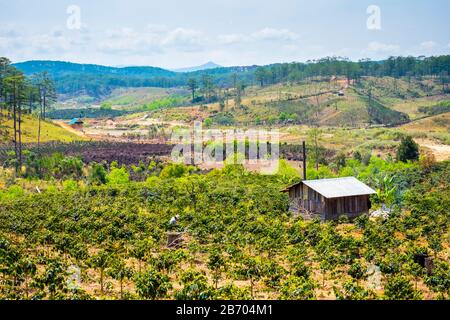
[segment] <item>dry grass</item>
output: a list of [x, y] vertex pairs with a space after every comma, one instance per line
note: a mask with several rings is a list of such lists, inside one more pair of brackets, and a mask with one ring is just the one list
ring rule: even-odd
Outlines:
[[[84, 138], [58, 125], [51, 121], [41, 121], [41, 142], [57, 141], [66, 142], [70, 142], [74, 141], [85, 140]], [[22, 129], [22, 143], [33, 143], [37, 142], [38, 128], [38, 120], [34, 117], [27, 115], [22, 116], [21, 131]], [[8, 142], [12, 141], [13, 133], [13, 121], [14, 120], [10, 119], [5, 122], [0, 123], [6, 126], [8, 133], [8, 140], [4, 140], [3, 142]]]

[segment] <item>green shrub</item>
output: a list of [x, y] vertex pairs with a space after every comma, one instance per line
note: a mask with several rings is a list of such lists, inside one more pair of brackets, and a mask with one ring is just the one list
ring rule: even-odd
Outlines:
[[107, 173], [103, 165], [95, 163], [94, 163], [90, 165], [88, 177], [88, 183], [96, 185], [100, 184], [104, 184], [108, 181], [106, 179]]
[[153, 300], [166, 297], [168, 292], [172, 287], [169, 278], [165, 275], [152, 269], [150, 269], [145, 272], [138, 274], [135, 279], [136, 290], [140, 297]]
[[416, 291], [410, 281], [404, 277], [399, 275], [389, 277], [385, 286], [384, 291], [385, 298], [389, 300], [417, 300], [422, 298], [420, 292]]
[[411, 136], [407, 136], [403, 138], [402, 137], [401, 143], [397, 151], [397, 160], [399, 161], [406, 162], [409, 160], [417, 161], [419, 158], [419, 147], [417, 143], [413, 140]]
[[107, 184], [111, 185], [124, 184], [128, 183], [130, 181], [129, 178], [129, 174], [127, 171], [126, 167], [123, 167], [119, 168], [113, 168], [109, 174], [107, 174], [106, 178]]
[[280, 299], [287, 300], [310, 300], [315, 299], [316, 295], [315, 296], [315, 291], [316, 285], [311, 280], [301, 277], [291, 276], [285, 280], [282, 284], [280, 290], [281, 292]]
[[0, 200], [7, 199], [16, 199], [24, 196], [25, 194], [25, 192], [22, 187], [21, 187], [17, 185], [14, 185], [3, 191], [0, 190]]
[[77, 191], [79, 188], [77, 181], [70, 179], [68, 180], [63, 181], [63, 187], [64, 191]]

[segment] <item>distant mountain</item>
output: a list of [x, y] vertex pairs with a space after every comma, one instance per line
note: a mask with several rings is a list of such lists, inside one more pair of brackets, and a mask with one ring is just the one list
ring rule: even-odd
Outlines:
[[56, 78], [69, 75], [77, 74], [98, 75], [98, 74], [105, 75], [119, 76], [140, 77], [169, 77], [177, 75], [174, 72], [160, 68], [154, 67], [126, 67], [122, 68], [112, 67], [90, 64], [82, 64], [58, 61], [40, 61], [36, 60], [34, 61], [30, 61], [14, 64], [15, 67], [23, 71], [27, 76], [38, 72], [47, 71], [52, 76]]
[[207, 63], [199, 66], [183, 68], [173, 70], [173, 71], [181, 73], [192, 72], [206, 70], [218, 68], [222, 68], [223, 67], [211, 61]]

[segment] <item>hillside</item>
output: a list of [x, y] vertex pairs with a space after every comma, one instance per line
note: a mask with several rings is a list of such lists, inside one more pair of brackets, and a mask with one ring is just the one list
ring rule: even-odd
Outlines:
[[438, 95], [424, 97], [412, 99], [404, 100], [400, 102], [393, 104], [392, 109], [402, 112], [406, 113], [410, 116], [411, 120], [419, 119], [427, 116], [427, 112], [423, 112], [431, 109], [427, 109], [438, 105], [441, 103], [450, 101], [450, 95], [446, 94], [442, 95], [438, 94]]
[[107, 97], [115, 88], [126, 87], [173, 87], [183, 84], [183, 80], [175, 77], [177, 74], [174, 72], [154, 67], [129, 67], [119, 68], [96, 65], [71, 63], [67, 62], [51, 61], [30, 61], [21, 63], [14, 64], [15, 67], [22, 71], [27, 75], [31, 75], [40, 72], [47, 71], [56, 83], [56, 88], [59, 94], [69, 98], [73, 98], [81, 95], [86, 96], [88, 100], [97, 100]]
[[90, 64], [82, 64], [58, 61], [40, 61], [30, 61], [13, 64], [16, 68], [22, 71], [27, 75], [30, 75], [41, 72], [46, 71], [52, 76], [56, 78], [67, 75], [74, 74], [81, 74], [88, 75], [86, 74], [105, 75], [116, 75], [128, 77], [138, 76], [151, 77], [156, 77], [163, 76], [167, 77], [174, 76], [174, 72], [160, 68], [154, 67], [124, 67], [120, 68]]
[[[247, 87], [241, 94], [240, 105], [236, 104], [237, 91], [229, 90], [223, 102], [205, 103], [183, 108], [175, 108], [153, 111], [152, 116], [167, 120], [180, 120], [190, 122], [199, 119], [211, 119], [213, 123], [220, 125], [243, 125], [276, 124], [280, 125], [295, 124], [314, 124], [323, 126], [346, 127], [358, 127], [370, 125], [401, 125], [417, 117], [418, 108], [425, 106], [430, 106], [446, 101], [446, 95], [439, 94], [436, 84], [430, 85], [432, 91], [428, 93], [408, 88], [402, 89], [406, 81], [401, 79], [396, 80], [400, 88], [391, 96], [386, 93], [385, 82], [390, 82], [390, 78], [380, 78], [377, 82], [373, 82], [373, 78], [363, 78], [359, 82], [348, 85], [345, 79], [334, 81], [325, 80], [260, 86]], [[409, 104], [417, 104], [417, 108], [413, 109], [405, 107]], [[371, 95], [366, 91], [369, 84], [373, 90]], [[430, 96], [434, 91], [436, 96]], [[419, 101], [429, 101], [425, 104]]]
[[[80, 136], [50, 121], [41, 121], [41, 142], [48, 142], [52, 141], [69, 142], [83, 140]], [[22, 118], [22, 143], [37, 143], [38, 125], [38, 120], [34, 117], [25, 114]], [[12, 142], [13, 130], [13, 123], [11, 119], [4, 122], [3, 118], [0, 127], [3, 133], [7, 129], [9, 138], [5, 138], [4, 134], [0, 138], [0, 143], [8, 143]]]
[[86, 101], [92, 102], [101, 100], [107, 98], [115, 89], [122, 88], [151, 87], [169, 88], [178, 87], [186, 85], [187, 79], [193, 77], [200, 80], [203, 75], [212, 75], [217, 83], [224, 83], [230, 80], [230, 76], [234, 73], [239, 74], [243, 80], [250, 81], [252, 73], [256, 67], [234, 67], [224, 68], [210, 63], [204, 66], [195, 68], [186, 72], [176, 72], [156, 67], [149, 67], [145, 66], [137, 67], [121, 67], [121, 68], [89, 64], [81, 64], [58, 61], [31, 61], [16, 63], [12, 65], [28, 76], [45, 71], [55, 80], [57, 91], [64, 100], [76, 98], [83, 96]]
[[[450, 56], [439, 56], [426, 58], [404, 57], [394, 57], [381, 61], [364, 61], [354, 62], [339, 58], [331, 57], [306, 62], [282, 63], [268, 65], [260, 67], [256, 66], [225, 67], [189, 72], [175, 72], [153, 67], [133, 67], [117, 68], [104, 66], [53, 61], [31, 61], [19, 63], [14, 65], [28, 75], [41, 71], [48, 71], [57, 81], [58, 93], [70, 96], [85, 95], [90, 96], [98, 100], [107, 96], [116, 88], [125, 87], [160, 87], [164, 88], [186, 86], [189, 79], [196, 79], [198, 88], [211, 85], [219, 88], [246, 87], [258, 84], [263, 86], [287, 83], [296, 83], [308, 80], [345, 78], [359, 83], [360, 79], [366, 77], [392, 77], [392, 85], [388, 83], [383, 86], [391, 91], [389, 98], [391, 102], [397, 99], [419, 97], [417, 90], [425, 92], [430, 95], [436, 94], [437, 88], [434, 88], [434, 81], [440, 81], [445, 83], [448, 79], [440, 75], [450, 73]], [[397, 83], [398, 79], [408, 79], [408, 85]], [[399, 89], [412, 92], [398, 94]], [[444, 85], [442, 89], [446, 94], [449, 87]]]

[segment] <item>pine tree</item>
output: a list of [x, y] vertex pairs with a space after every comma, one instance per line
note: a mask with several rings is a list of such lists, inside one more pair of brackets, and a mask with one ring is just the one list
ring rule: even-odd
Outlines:
[[406, 161], [411, 160], [415, 161], [419, 159], [419, 147], [417, 143], [413, 140], [411, 136], [407, 136], [403, 138], [402, 137], [401, 143], [397, 151], [397, 161], [408, 162]]

